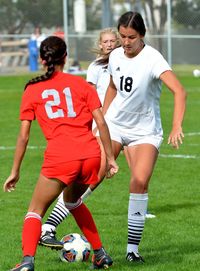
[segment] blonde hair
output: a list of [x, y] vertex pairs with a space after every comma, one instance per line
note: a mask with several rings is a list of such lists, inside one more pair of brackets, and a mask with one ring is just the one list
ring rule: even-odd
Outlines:
[[99, 44], [101, 43], [103, 35], [106, 34], [111, 34], [115, 36], [116, 38], [116, 48], [120, 46], [118, 32], [116, 29], [112, 28], [103, 28], [99, 33], [99, 34], [98, 38], [95, 43], [96, 46], [97, 47], [92, 49], [92, 52], [95, 53], [97, 58], [96, 63], [100, 65], [103, 65], [108, 63], [109, 55], [111, 53], [105, 54], [101, 48], [99, 48]]
[[119, 38], [117, 30], [113, 28], [106, 28], [100, 31], [98, 41], [97, 39], [98, 44], [100, 44], [102, 39], [102, 36], [105, 34], [111, 34], [115, 36], [117, 41], [119, 40]]

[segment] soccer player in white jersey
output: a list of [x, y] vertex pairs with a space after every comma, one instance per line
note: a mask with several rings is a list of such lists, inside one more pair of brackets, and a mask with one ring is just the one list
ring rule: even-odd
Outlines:
[[158, 155], [158, 151], [163, 139], [163, 131], [161, 123], [159, 100], [161, 92], [161, 83], [163, 82], [173, 94], [174, 98], [174, 110], [172, 124], [172, 128], [168, 138], [168, 144], [172, 145], [174, 148], [178, 148], [184, 136], [182, 129], [182, 124], [184, 116], [186, 99], [186, 93], [183, 87], [178, 80], [168, 64], [161, 54], [156, 50], [150, 46], [145, 44], [144, 39], [146, 30], [142, 16], [139, 13], [130, 11], [122, 15], [118, 22], [118, 28], [120, 40], [122, 47], [117, 48], [110, 53], [108, 68], [111, 76], [110, 83], [106, 95], [103, 110], [109, 129], [111, 135], [113, 150], [116, 158], [118, 156], [123, 146], [127, 146], [130, 164], [129, 164], [131, 175], [129, 189], [128, 224], [128, 239], [126, 260], [130, 262], [143, 262], [144, 260], [139, 253], [138, 248], [142, 235], [144, 227], [148, 200], [148, 186]]
[[90, 84], [94, 85], [97, 91], [99, 97], [102, 104], [103, 105], [104, 100], [106, 91], [109, 84], [110, 79], [110, 75], [107, 69], [108, 65], [108, 61], [110, 52], [119, 45], [119, 41], [117, 31], [112, 28], [105, 28], [100, 32], [99, 37], [97, 44], [98, 48], [92, 50], [97, 54], [97, 58], [89, 65], [87, 72], [87, 76], [86, 79]]
[[[93, 61], [89, 66], [87, 72], [87, 76], [86, 80], [96, 88], [99, 97], [102, 104], [103, 104], [105, 96], [106, 91], [110, 81], [110, 75], [107, 68], [108, 66], [108, 61], [110, 52], [115, 48], [119, 46], [119, 42], [117, 30], [110, 28], [106, 28], [101, 30], [97, 42], [97, 48], [92, 49], [97, 56], [96, 60]], [[63, 244], [57, 240], [55, 235], [57, 226], [70, 214], [69, 210], [65, 206], [63, 199], [63, 195], [61, 194], [58, 199], [57, 203], [48, 217], [46, 221], [42, 226], [42, 234], [40, 240], [40, 244], [51, 248], [60, 249], [63, 247]], [[81, 198], [84, 199], [90, 195], [97, 185], [91, 185]], [[100, 176], [104, 175], [105, 169], [105, 163], [103, 163], [99, 172]], [[102, 155], [104, 155], [104, 151], [102, 149]], [[94, 122], [93, 129], [96, 125]], [[100, 137], [97, 137], [98, 142]], [[101, 149], [103, 144], [100, 144]], [[103, 162], [105, 157], [102, 157]]]

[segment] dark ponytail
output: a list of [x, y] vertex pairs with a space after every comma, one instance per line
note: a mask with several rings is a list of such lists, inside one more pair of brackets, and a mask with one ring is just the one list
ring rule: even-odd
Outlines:
[[44, 74], [36, 77], [30, 80], [25, 86], [24, 90], [26, 89], [28, 85], [33, 84], [44, 81], [50, 79], [55, 71], [55, 65], [64, 65], [67, 52], [66, 53], [67, 48], [66, 44], [64, 40], [58, 37], [54, 36], [50, 36], [43, 41], [42, 42], [40, 48], [40, 57], [42, 60], [42, 64], [47, 66], [47, 72]]

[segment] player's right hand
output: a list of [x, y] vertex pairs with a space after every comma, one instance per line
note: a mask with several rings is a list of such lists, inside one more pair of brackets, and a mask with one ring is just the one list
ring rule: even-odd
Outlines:
[[11, 174], [7, 179], [4, 184], [3, 187], [4, 192], [10, 192], [14, 190], [15, 190], [16, 186], [16, 182], [17, 183], [19, 179], [19, 175], [17, 175]]
[[108, 165], [107, 163], [106, 178], [111, 178], [118, 172], [119, 168], [115, 160], [111, 161], [109, 161]]

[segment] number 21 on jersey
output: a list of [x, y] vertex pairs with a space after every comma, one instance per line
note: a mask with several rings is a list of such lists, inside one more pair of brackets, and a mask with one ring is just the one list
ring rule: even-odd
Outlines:
[[[57, 90], [53, 89], [47, 89], [42, 92], [42, 98], [45, 99], [49, 97], [50, 96], [52, 97], [53, 95], [53, 100], [47, 101], [45, 104], [45, 110], [49, 118], [52, 119], [63, 117], [65, 116], [64, 113], [63, 109], [61, 109], [53, 110], [53, 107], [58, 106], [59, 106], [61, 102], [59, 93]], [[70, 88], [66, 88], [63, 90], [64, 96], [65, 94], [65, 99], [67, 110], [67, 117], [76, 117], [76, 112], [74, 111], [72, 98]]]

